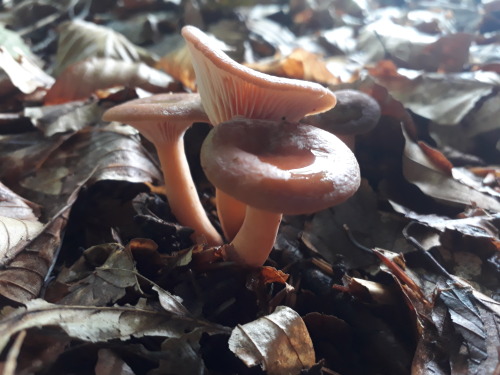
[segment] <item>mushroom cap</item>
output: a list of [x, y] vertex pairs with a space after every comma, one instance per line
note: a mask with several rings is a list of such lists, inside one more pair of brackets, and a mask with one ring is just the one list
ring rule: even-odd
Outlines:
[[277, 77], [255, 71], [234, 61], [215, 45], [212, 39], [199, 29], [193, 26], [183, 26], [182, 34], [186, 41], [191, 54], [199, 91], [201, 95], [204, 107], [211, 122], [216, 125], [235, 116], [274, 120], [298, 121], [306, 115], [323, 112], [333, 107], [336, 101], [333, 92], [319, 84], [311, 82]]
[[288, 214], [300, 214], [311, 213], [341, 203], [355, 193], [360, 183], [360, 173], [358, 164], [353, 153], [344, 143], [331, 133], [307, 124], [235, 118], [230, 121], [222, 123], [212, 129], [203, 144], [201, 152], [201, 163], [207, 177], [214, 186], [241, 201], [253, 207], [272, 212]]
[[128, 124], [134, 127], [138, 130], [149, 140], [154, 143], [168, 140], [173, 136], [177, 137], [182, 134], [195, 122], [207, 122], [209, 121], [201, 103], [200, 95], [196, 93], [163, 93], [129, 101], [113, 107], [107, 110], [102, 117], [104, 121], [116, 121]]
[[357, 90], [346, 89], [344, 90], [333, 91], [337, 99], [337, 103], [335, 107], [323, 113], [303, 119], [303, 122], [312, 124], [335, 134], [342, 135], [361, 134], [372, 130], [377, 124], [381, 115], [381, 109], [377, 101], [367, 94]]

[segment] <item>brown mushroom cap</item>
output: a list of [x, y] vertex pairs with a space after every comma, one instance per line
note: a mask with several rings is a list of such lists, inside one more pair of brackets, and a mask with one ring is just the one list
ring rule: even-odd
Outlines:
[[323, 112], [335, 106], [335, 97], [331, 91], [317, 83], [277, 77], [255, 71], [236, 62], [219, 49], [205, 33], [193, 26], [184, 26], [181, 33], [186, 40], [191, 54], [199, 91], [203, 100], [203, 104], [211, 123], [216, 124], [230, 119], [235, 116], [274, 120], [298, 121], [306, 115]]
[[[209, 122], [208, 118], [203, 108], [199, 94], [195, 93], [167, 93], [163, 94], [159, 94], [126, 102], [108, 109], [102, 116], [104, 121], [116, 121], [132, 125], [136, 128], [149, 140], [154, 143], [161, 142], [163, 138], [171, 137], [172, 133], [185, 131], [193, 122]], [[167, 121], [169, 125], [166, 126]]]
[[334, 135], [311, 125], [296, 123], [234, 118], [233, 120], [222, 123], [212, 129], [202, 147], [201, 154], [202, 166], [209, 180], [219, 189], [252, 207], [268, 211], [287, 214], [300, 214], [311, 213], [341, 203], [352, 195], [358, 189], [360, 182], [360, 173], [358, 164], [351, 150]]
[[381, 109], [377, 101], [367, 94], [357, 90], [347, 89], [334, 91], [337, 100], [337, 103], [335, 107], [323, 113], [306, 117], [303, 122], [311, 124], [338, 135], [352, 135], [365, 133], [373, 129], [377, 124], [381, 115]]

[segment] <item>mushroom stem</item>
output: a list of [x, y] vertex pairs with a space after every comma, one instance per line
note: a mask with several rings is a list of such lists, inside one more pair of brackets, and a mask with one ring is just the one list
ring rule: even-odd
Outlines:
[[249, 206], [247, 206], [245, 218], [239, 231], [230, 245], [226, 249], [226, 257], [230, 260], [253, 267], [258, 267], [263, 265], [268, 257], [273, 247], [283, 214], [266, 211]]
[[198, 197], [198, 194], [190, 173], [188, 164], [184, 152], [184, 143], [182, 137], [169, 146], [157, 147], [158, 154], [165, 182], [165, 189], [168, 201], [172, 212], [178, 221], [184, 225], [190, 227], [195, 231], [191, 238], [198, 244], [206, 244], [214, 246], [220, 245], [224, 242], [221, 237], [210, 222], [202, 205]]
[[216, 189], [216, 201], [217, 211], [222, 229], [227, 240], [230, 241], [234, 238], [240, 229], [244, 220], [246, 204], [245, 204], [225, 193], [219, 189]]

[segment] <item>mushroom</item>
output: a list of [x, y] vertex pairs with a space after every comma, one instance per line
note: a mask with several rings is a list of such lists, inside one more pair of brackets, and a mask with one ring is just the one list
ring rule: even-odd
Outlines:
[[212, 129], [203, 143], [201, 151], [201, 163], [207, 177], [212, 184], [225, 193], [246, 204], [246, 213], [243, 224], [234, 239], [224, 250], [227, 259], [251, 266], [260, 266], [264, 263], [273, 247], [281, 219], [283, 214], [302, 214], [311, 213], [341, 203], [355, 193], [360, 183], [360, 173], [358, 164], [351, 150], [334, 135], [319, 128], [307, 124], [249, 119], [238, 117], [220, 124]]
[[334, 134], [346, 143], [352, 149], [354, 150], [355, 136], [372, 130], [377, 124], [381, 115], [381, 109], [377, 101], [367, 94], [357, 90], [347, 89], [334, 91], [334, 93], [337, 99], [337, 103], [335, 107], [323, 113], [313, 115], [305, 117], [301, 122], [317, 126]]
[[[193, 66], [199, 91], [203, 105], [210, 121], [215, 126], [236, 116], [257, 119], [297, 121], [307, 115], [323, 112], [333, 107], [336, 101], [335, 97], [331, 91], [319, 84], [300, 80], [277, 77], [255, 71], [238, 63], [225, 54], [211, 38], [194, 26], [185, 26], [182, 30], [182, 34], [186, 41], [191, 54]], [[219, 217], [226, 238], [232, 239], [240, 227], [244, 217], [245, 206], [227, 195], [220, 193], [216, 188], [216, 200]]]
[[194, 229], [193, 240], [198, 243], [206, 243], [210, 245], [221, 245], [223, 241], [220, 235], [210, 222], [200, 201], [192, 178], [184, 151], [183, 134], [195, 122], [209, 122], [204, 111], [198, 94], [178, 93], [156, 95], [123, 103], [107, 110], [102, 117], [104, 121], [117, 121], [129, 124], [139, 130], [144, 137], [153, 143], [157, 151], [165, 181], [165, 191], [172, 212], [180, 224]]

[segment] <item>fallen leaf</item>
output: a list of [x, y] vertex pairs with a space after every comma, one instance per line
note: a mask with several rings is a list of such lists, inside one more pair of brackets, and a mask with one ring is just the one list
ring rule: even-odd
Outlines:
[[65, 227], [70, 210], [66, 208], [56, 215], [50, 222], [46, 224], [42, 232], [35, 238], [20, 249], [16, 256], [8, 260], [7, 264], [0, 271], [0, 295], [9, 300], [18, 303], [23, 303], [35, 298], [38, 296], [45, 281], [61, 243], [61, 232]]
[[207, 372], [200, 349], [199, 341], [201, 337], [202, 331], [196, 330], [186, 334], [179, 338], [169, 338], [164, 341], [161, 346], [162, 353], [162, 357], [159, 362], [159, 367], [148, 374], [152, 375], [172, 374], [185, 375], [205, 375]]
[[130, 368], [124, 360], [119, 357], [111, 350], [102, 348], [98, 352], [98, 357], [97, 362], [95, 366], [95, 375], [107, 375], [111, 374], [116, 375], [135, 375], [134, 371]]
[[33, 204], [29, 205], [28, 202], [20, 197], [0, 182], [0, 265], [3, 265], [11, 260], [15, 256], [34, 238], [42, 231], [43, 225], [36, 217], [32, 209], [35, 205]]
[[174, 49], [159, 59], [159, 60], [156, 64], [156, 68], [164, 71], [180, 82], [186, 87], [195, 92], [196, 88], [195, 75], [190, 56], [189, 51], [185, 42], [183, 42], [182, 45]]
[[104, 342], [115, 339], [127, 340], [133, 337], [153, 336], [170, 337], [180, 337], [197, 328], [214, 333], [227, 333], [227, 328], [193, 318], [179, 317], [171, 313], [152, 308], [140, 303], [136, 306], [121, 306], [105, 307], [58, 305], [49, 303], [41, 299], [35, 299], [25, 303], [26, 307], [17, 309], [0, 320], [0, 351], [4, 349], [12, 336], [23, 330], [36, 327], [56, 326], [64, 330], [68, 336], [85, 341], [94, 342]]
[[408, 135], [403, 127], [403, 134], [405, 137], [405, 148], [403, 158], [403, 174], [408, 181], [416, 185], [426, 194], [438, 200], [449, 204], [469, 206], [476, 205], [479, 207], [496, 211], [500, 211], [500, 202], [493, 198], [462, 184], [446, 174], [442, 172], [412, 139]]
[[270, 375], [280, 375], [297, 373], [314, 365], [315, 357], [311, 339], [304, 323], [300, 316], [293, 310], [285, 306], [278, 306], [273, 313], [246, 324], [237, 326], [233, 331], [229, 340], [229, 348], [234, 353], [250, 368], [258, 364]]
[[142, 61], [151, 65], [155, 61], [147, 51], [133, 44], [122, 35], [106, 27], [97, 25], [93, 23], [80, 20], [72, 20], [60, 24], [58, 28], [59, 36], [54, 73], [57, 78], [66, 68], [72, 64], [85, 60], [92, 57], [99, 57], [110, 58], [130, 62], [137, 62]]
[[41, 130], [46, 137], [50, 137], [56, 134], [73, 132], [73, 133], [86, 127], [95, 124], [96, 120], [100, 118], [103, 112], [103, 108], [98, 105], [96, 101], [87, 102], [79, 101], [71, 101], [73, 102], [56, 105], [47, 105], [39, 107], [26, 107], [24, 110], [24, 116], [30, 119], [35, 127]]
[[22, 92], [29, 95], [39, 88], [47, 89], [54, 83], [54, 79], [46, 73], [37, 65], [26, 56], [20, 55], [15, 59], [5, 48], [0, 47], [0, 67], [7, 73], [13, 84], [15, 86]]
[[[46, 299], [64, 305], [105, 306], [115, 303], [127, 294], [133, 291], [140, 293], [134, 262], [130, 252], [118, 244], [105, 244], [88, 248], [82, 255], [71, 267], [62, 269], [57, 278], [48, 288]], [[51, 288], [61, 289], [63, 285], [68, 294], [54, 299], [55, 296], [51, 296]]]
[[459, 124], [474, 108], [482, 99], [492, 94], [495, 86], [499, 83], [497, 74], [489, 72], [457, 73], [452, 74], [424, 73], [418, 71], [399, 69], [388, 74], [387, 70], [371, 69], [371, 74], [377, 83], [387, 88], [391, 95], [415, 113], [438, 124], [450, 126]]
[[251, 68], [268, 74], [290, 78], [318, 82], [325, 84], [333, 85], [337, 84], [341, 81], [331, 73], [327, 67], [326, 62], [322, 57], [317, 54], [312, 53], [303, 49], [294, 49], [289, 55], [283, 57], [279, 55], [270, 61], [247, 64], [245, 65]]
[[132, 87], [138, 87], [146, 91], [153, 93], [175, 91], [179, 88], [174, 83], [172, 77], [141, 62], [134, 62], [117, 60], [110, 58], [104, 58], [92, 57], [90, 58], [67, 66], [58, 77], [54, 85], [50, 88], [45, 97], [45, 104], [50, 105], [63, 103], [71, 101], [87, 99], [98, 90], [102, 90], [121, 86]]

